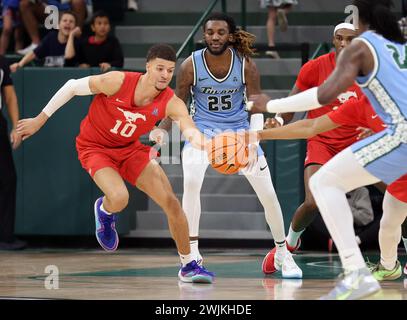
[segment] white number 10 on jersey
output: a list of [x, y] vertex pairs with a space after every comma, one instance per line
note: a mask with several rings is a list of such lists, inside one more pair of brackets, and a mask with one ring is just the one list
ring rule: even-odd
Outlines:
[[[134, 133], [137, 127], [135, 124], [126, 122], [125, 124], [120, 131], [120, 135], [127, 138], [132, 136]], [[119, 134], [119, 130], [123, 122], [120, 120], [116, 120], [116, 125], [109, 131], [115, 134]]]

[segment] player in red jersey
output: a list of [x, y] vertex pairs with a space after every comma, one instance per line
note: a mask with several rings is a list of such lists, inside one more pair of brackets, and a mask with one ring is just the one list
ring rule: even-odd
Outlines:
[[76, 95], [96, 95], [91, 104], [88, 114], [82, 122], [80, 128], [80, 133], [76, 140], [76, 145], [79, 159], [83, 167], [91, 176], [104, 195], [95, 201], [96, 237], [101, 246], [108, 251], [115, 251], [118, 245], [118, 236], [115, 228], [116, 214], [127, 206], [129, 194], [124, 182], [126, 180], [151, 197], [163, 210], [167, 216], [170, 230], [177, 247], [183, 265], [178, 273], [181, 280], [187, 282], [213, 282], [214, 274], [199, 266], [190, 254], [189, 236], [187, 220], [181, 206], [172, 189], [167, 177], [162, 169], [154, 159], [157, 155], [154, 148], [141, 144], [139, 137], [153, 129], [156, 122], [166, 117], [179, 122], [181, 131], [194, 147], [204, 148], [206, 140], [196, 128], [183, 101], [176, 96], [168, 86], [175, 70], [176, 55], [174, 49], [167, 45], [160, 44], [152, 47], [147, 54], [146, 73], [112, 71], [108, 73], [75, 80], [71, 79], [55, 94], [40, 114], [34, 118], [21, 120], [18, 124], [18, 132], [26, 139], [39, 130], [54, 112]]
[[[300, 244], [300, 237], [306, 228], [314, 219], [318, 211], [315, 201], [310, 191], [308, 184], [310, 178], [316, 172], [327, 162], [339, 152], [356, 142], [358, 134], [357, 127], [353, 125], [346, 125], [327, 132], [321, 133], [307, 140], [307, 150], [304, 167], [304, 180], [305, 200], [297, 209], [293, 216], [286, 239], [287, 243], [287, 248], [292, 252], [299, 248]], [[323, 83], [335, 69], [337, 57], [340, 53], [357, 35], [353, 25], [346, 23], [341, 23], [335, 27], [334, 32], [333, 43], [335, 47], [335, 51], [317, 58], [308, 62], [301, 68], [294, 87], [289, 95], [294, 95], [300, 92], [319, 85]], [[358, 98], [362, 96], [361, 90], [355, 83], [344, 92], [332, 103], [308, 112], [307, 118], [310, 119], [316, 118], [338, 108], [351, 98]], [[275, 250], [273, 249], [266, 256], [263, 261], [262, 268], [265, 274], [275, 273], [276, 269], [274, 266], [274, 256]], [[272, 125], [278, 126], [290, 121], [293, 117], [294, 113], [284, 113], [275, 117], [271, 122]]]
[[[402, 275], [402, 271], [400, 263], [397, 259], [397, 249], [401, 236], [401, 226], [403, 223], [403, 242], [407, 236], [407, 220], [407, 174], [400, 178], [389, 185], [386, 190], [383, 205], [383, 216], [380, 223], [379, 240], [381, 252], [381, 257], [380, 262], [371, 267], [373, 274], [377, 280], [394, 280], [398, 278]], [[360, 99], [353, 98], [338, 109], [317, 118], [298, 121], [292, 124], [285, 126], [271, 129], [267, 134], [267, 139], [306, 139], [327, 131], [332, 130], [341, 126], [356, 125], [361, 129], [361, 138], [369, 135], [365, 128], [369, 129], [375, 133], [382, 131], [386, 127], [382, 121], [375, 112], [369, 102], [365, 95]], [[273, 127], [272, 120], [268, 118], [265, 125], [268, 128]]]

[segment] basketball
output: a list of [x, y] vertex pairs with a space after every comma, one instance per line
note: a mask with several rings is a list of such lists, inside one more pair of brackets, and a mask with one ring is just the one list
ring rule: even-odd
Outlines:
[[248, 159], [248, 151], [247, 147], [244, 142], [242, 137], [235, 132], [229, 132], [216, 135], [211, 141], [208, 148], [208, 158], [211, 165], [214, 169], [220, 173], [229, 175], [234, 174], [247, 165]]

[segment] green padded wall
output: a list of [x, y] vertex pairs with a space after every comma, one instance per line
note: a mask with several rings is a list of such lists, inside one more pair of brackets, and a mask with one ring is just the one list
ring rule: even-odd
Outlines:
[[[80, 123], [87, 113], [92, 96], [75, 97], [55, 114], [36, 135], [25, 141], [20, 149], [15, 155], [18, 177], [18, 200], [16, 231], [19, 234], [46, 235], [89, 235], [94, 233], [93, 205], [96, 198], [101, 194], [87, 173], [82, 169], [77, 157], [75, 145], [75, 138], [79, 132]], [[18, 95], [22, 118], [32, 117], [38, 114], [57, 90], [69, 79], [84, 77], [93, 73], [93, 69], [85, 69], [67, 68], [61, 69], [23, 68], [13, 76]], [[119, 218], [118, 229], [122, 234], [129, 230], [129, 214], [125, 212]]]

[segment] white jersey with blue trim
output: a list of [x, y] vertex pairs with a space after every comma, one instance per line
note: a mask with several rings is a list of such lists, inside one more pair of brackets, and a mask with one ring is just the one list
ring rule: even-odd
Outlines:
[[401, 44], [390, 41], [373, 31], [366, 31], [359, 37], [355, 39], [363, 42], [367, 45], [373, 56], [374, 60], [374, 69], [369, 75], [357, 78], [357, 82], [370, 101], [376, 112], [389, 127], [400, 124], [407, 124], [407, 55], [407, 44]]
[[231, 52], [231, 62], [229, 70], [226, 76], [222, 79], [216, 78], [210, 71], [205, 59], [206, 48], [192, 53], [192, 58], [194, 73], [194, 82], [191, 88], [191, 97], [192, 99], [190, 107], [192, 117], [198, 128], [202, 131], [206, 129], [219, 129], [223, 130], [230, 129], [245, 129], [249, 128], [248, 115], [246, 108], [246, 88], [244, 74], [244, 59], [237, 54], [235, 49], [229, 48]]

